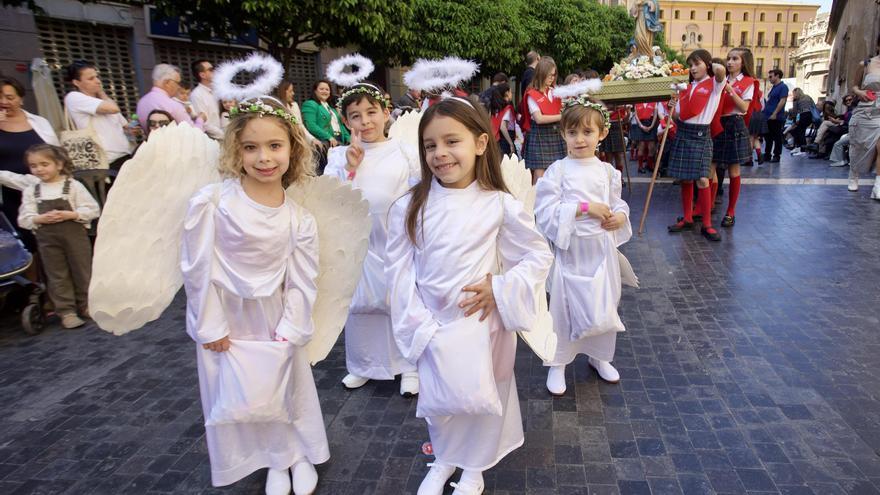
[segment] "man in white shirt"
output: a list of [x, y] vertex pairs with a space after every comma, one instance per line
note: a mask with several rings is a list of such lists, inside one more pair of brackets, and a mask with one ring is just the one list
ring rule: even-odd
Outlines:
[[99, 142], [112, 166], [117, 169], [130, 156], [131, 144], [125, 134], [125, 128], [128, 123], [116, 102], [109, 98], [104, 91], [95, 65], [88, 61], [76, 60], [66, 68], [66, 79], [77, 89], [67, 94], [64, 99], [65, 107], [77, 129], [93, 128]]
[[224, 136], [221, 126], [219, 108], [219, 103], [213, 94], [212, 85], [214, 70], [213, 64], [209, 61], [204, 59], [195, 61], [191, 64], [191, 68], [194, 80], [199, 82], [193, 89], [190, 94], [190, 102], [196, 114], [204, 113], [207, 117], [204, 127], [205, 132], [211, 137], [215, 139], [220, 139]]

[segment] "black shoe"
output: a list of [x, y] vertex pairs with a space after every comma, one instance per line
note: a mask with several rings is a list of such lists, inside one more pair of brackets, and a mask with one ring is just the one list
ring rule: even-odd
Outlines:
[[721, 237], [715, 229], [711, 227], [707, 228], [702, 226], [701, 230], [701, 234], [705, 237], [710, 241], [717, 242], [721, 241]]
[[685, 230], [689, 230], [693, 228], [694, 224], [693, 222], [685, 222], [683, 217], [679, 217], [676, 223], [667, 227], [668, 232], [673, 233], [681, 232]]
[[762, 154], [758, 153], [757, 156], [757, 162], [759, 165], [764, 163], [765, 159], [767, 161], [769, 161], [769, 157], [764, 157]]
[[735, 216], [725, 215], [722, 220], [721, 225], [723, 227], [733, 227], [735, 223]]
[[791, 150], [790, 151], [794, 149], [796, 147], [793, 145], [792, 145], [787, 144], [783, 145], [785, 149]]
[[771, 163], [779, 163], [781, 159], [782, 158], [778, 157], [779, 156], [775, 157], [768, 161]]

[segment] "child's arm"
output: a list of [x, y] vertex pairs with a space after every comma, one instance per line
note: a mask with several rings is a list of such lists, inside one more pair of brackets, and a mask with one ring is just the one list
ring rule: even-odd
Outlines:
[[73, 211], [77, 216], [73, 220], [83, 223], [87, 223], [99, 217], [100, 215], [100, 208], [97, 202], [82, 183], [75, 180], [71, 180], [73, 194], [71, 195]]
[[346, 163], [346, 153], [347, 147], [341, 146], [331, 148], [327, 150], [327, 164], [323, 173], [323, 175], [334, 177], [343, 182], [348, 181], [348, 172], [345, 167]]
[[537, 226], [540, 232], [558, 248], [563, 250], [568, 248], [570, 239], [575, 227], [575, 221], [581, 206], [576, 202], [562, 203], [561, 173], [565, 162], [554, 162], [546, 171], [544, 176], [537, 181], [536, 187], [535, 214]]
[[19, 210], [17, 221], [19, 227], [28, 230], [34, 230], [41, 222], [41, 216], [38, 212], [35, 198], [33, 188], [29, 188], [25, 189], [22, 195], [22, 201]]
[[[612, 214], [602, 224], [602, 228], [609, 231], [615, 231], [616, 245], [619, 246], [628, 241], [632, 235], [632, 228], [629, 219], [630, 212], [628, 204], [622, 198], [622, 181], [620, 171], [612, 169], [611, 172], [611, 186], [610, 203], [609, 208]], [[611, 169], [611, 165], [604, 165]]]
[[492, 291], [501, 319], [507, 331], [528, 331], [536, 325], [540, 298], [547, 297], [543, 287], [553, 261], [553, 256], [545, 239], [536, 229], [533, 216], [525, 211], [522, 202], [503, 192], [503, 221], [498, 237], [498, 251], [504, 273], [491, 277]]
[[415, 249], [406, 232], [405, 219], [408, 202], [406, 196], [394, 203], [390, 209], [388, 221], [389, 229], [386, 246], [385, 263], [385, 276], [388, 287], [388, 293], [393, 332], [395, 341], [404, 358], [412, 363], [416, 362], [440, 325], [422, 300], [418, 290], [414, 262]]
[[275, 329], [276, 338], [281, 337], [293, 344], [299, 346], [306, 344], [312, 337], [314, 330], [312, 311], [317, 294], [318, 256], [318, 242], [317, 227], [314, 217], [299, 208], [296, 236], [296, 245], [288, 261], [283, 300], [284, 304], [283, 315]]
[[29, 186], [39, 183], [41, 181], [37, 177], [29, 174], [19, 174], [9, 171], [0, 171], [0, 185], [13, 189], [21, 191], [25, 190]]
[[200, 190], [190, 201], [189, 209], [185, 218], [181, 256], [181, 267], [187, 299], [187, 332], [193, 340], [204, 345], [228, 339], [229, 330], [217, 291], [212, 281], [212, 267], [214, 263], [215, 235], [214, 215], [216, 208], [214, 203], [215, 191], [222, 184], [214, 184]]

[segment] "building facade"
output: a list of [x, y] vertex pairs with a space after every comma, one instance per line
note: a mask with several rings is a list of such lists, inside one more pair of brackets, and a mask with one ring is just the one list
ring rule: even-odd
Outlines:
[[831, 50], [831, 45], [825, 42], [825, 38], [828, 27], [829, 13], [821, 13], [813, 20], [805, 25], [798, 39], [800, 45], [790, 53], [791, 64], [795, 67], [796, 83], [806, 93], [815, 99], [826, 96], [827, 76], [829, 69], [829, 62]]
[[698, 0], [660, 0], [660, 19], [668, 45], [686, 55], [697, 49], [705, 49], [717, 57], [724, 58], [729, 50], [738, 46], [745, 46], [751, 49], [755, 58], [756, 73], [765, 78], [768, 70], [775, 68], [781, 69], [786, 77], [795, 77], [796, 65], [791, 63], [791, 50], [799, 46], [801, 33], [805, 25], [816, 18], [819, 5], [782, 0], [773, 0], [766, 2], [731, 0], [704, 1]]
[[[193, 43], [186, 34], [186, 25], [179, 19], [160, 19], [151, 7], [97, 2], [81, 3], [74, 0], [36, 0], [45, 13], [38, 16], [26, 8], [0, 7], [0, 74], [17, 79], [30, 89], [29, 67], [33, 58], [44, 58], [51, 68], [56, 90], [61, 99], [71, 88], [63, 80], [63, 68], [76, 59], [90, 60], [98, 65], [106, 93], [118, 103], [126, 116], [133, 111], [140, 96], [150, 90], [152, 68], [159, 63], [170, 63], [180, 67], [183, 83], [193, 84], [189, 68], [191, 61], [207, 59], [215, 63], [244, 56], [254, 49], [248, 44], [257, 43], [255, 34], [230, 44], [222, 41]], [[338, 49], [319, 49], [312, 45], [303, 49], [306, 53], [293, 56], [287, 74], [297, 87], [296, 98], [302, 100], [310, 97], [312, 84], [323, 75], [327, 64], [335, 58], [349, 51]], [[400, 79], [399, 75], [378, 66], [372, 78], [382, 84]], [[25, 100], [26, 110], [37, 111], [31, 90]], [[401, 93], [406, 89], [394, 88]]]
[[832, 45], [826, 89], [828, 98], [839, 102], [850, 90], [852, 86], [861, 84], [859, 63], [867, 57], [875, 55], [880, 45], [880, 0], [834, 0], [830, 14], [825, 41]]

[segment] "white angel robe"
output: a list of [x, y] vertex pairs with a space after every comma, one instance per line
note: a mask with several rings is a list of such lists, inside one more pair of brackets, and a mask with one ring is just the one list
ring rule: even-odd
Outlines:
[[[277, 209], [256, 203], [246, 195], [238, 180], [229, 180], [205, 187], [192, 197], [185, 222], [181, 263], [187, 297], [187, 332], [196, 342], [201, 401], [205, 418], [209, 418], [213, 408], [225, 406], [216, 402], [220, 392], [218, 385], [222, 355], [201, 346], [229, 335], [233, 352], [246, 364], [257, 359], [258, 355], [248, 355], [247, 349], [262, 341], [269, 348], [280, 344], [273, 341], [276, 334], [288, 339], [292, 358], [291, 396], [289, 416], [293, 421], [232, 423], [205, 427], [214, 487], [228, 485], [261, 468], [285, 469], [303, 460], [319, 465], [329, 459], [329, 447], [312, 372], [302, 346], [309, 341], [313, 332], [311, 313], [317, 290], [318, 250], [316, 224], [313, 217], [289, 199]], [[223, 390], [224, 395], [235, 396], [237, 391]], [[236, 341], [252, 341], [237, 346]]]
[[[494, 377], [502, 407], [502, 415], [461, 415], [426, 418], [436, 461], [465, 469], [482, 471], [492, 467], [507, 454], [522, 445], [524, 437], [514, 374], [516, 331], [528, 331], [536, 322], [538, 297], [545, 297], [542, 288], [552, 262], [552, 256], [546, 241], [535, 228], [532, 216], [524, 212], [523, 204], [509, 194], [482, 190], [476, 181], [464, 189], [445, 188], [434, 180], [424, 208], [417, 247], [411, 243], [406, 233], [405, 218], [410, 196], [406, 196], [392, 205], [389, 215], [389, 232], [386, 269], [395, 339], [405, 357], [415, 363], [439, 327], [464, 318], [464, 311], [458, 304], [474, 294], [462, 292], [463, 287], [482, 281], [492, 272], [492, 286], [498, 310], [484, 323], [489, 325]], [[442, 365], [452, 369], [458, 364], [450, 361]]]
[[[553, 163], [537, 183], [535, 211], [538, 227], [554, 248], [555, 262], [551, 277], [550, 309], [558, 339], [557, 351], [554, 359], [547, 366], [565, 365], [571, 363], [579, 353], [604, 361], [613, 361], [616, 344], [616, 333], [626, 330], [617, 312], [622, 288], [617, 248], [632, 237], [628, 205], [621, 197], [621, 173], [597, 158], [579, 159], [567, 157]], [[587, 216], [576, 217], [580, 202], [607, 204], [612, 213], [624, 213], [627, 219], [623, 227], [612, 233], [601, 228], [601, 221]]]
[[[414, 372], [416, 367], [404, 359], [394, 342], [388, 303], [384, 271], [385, 267], [384, 257], [388, 228], [387, 223], [388, 211], [392, 203], [403, 195], [420, 177], [418, 151], [395, 139], [388, 139], [378, 143], [362, 143], [364, 158], [351, 182], [354, 189], [359, 189], [370, 206], [372, 225], [367, 253], [363, 266], [363, 273], [353, 296], [349, 314], [345, 327], [346, 367], [349, 373], [369, 379], [388, 380], [404, 372]], [[349, 181], [345, 154], [349, 146], [331, 148], [324, 174], [333, 176], [344, 182]]]

